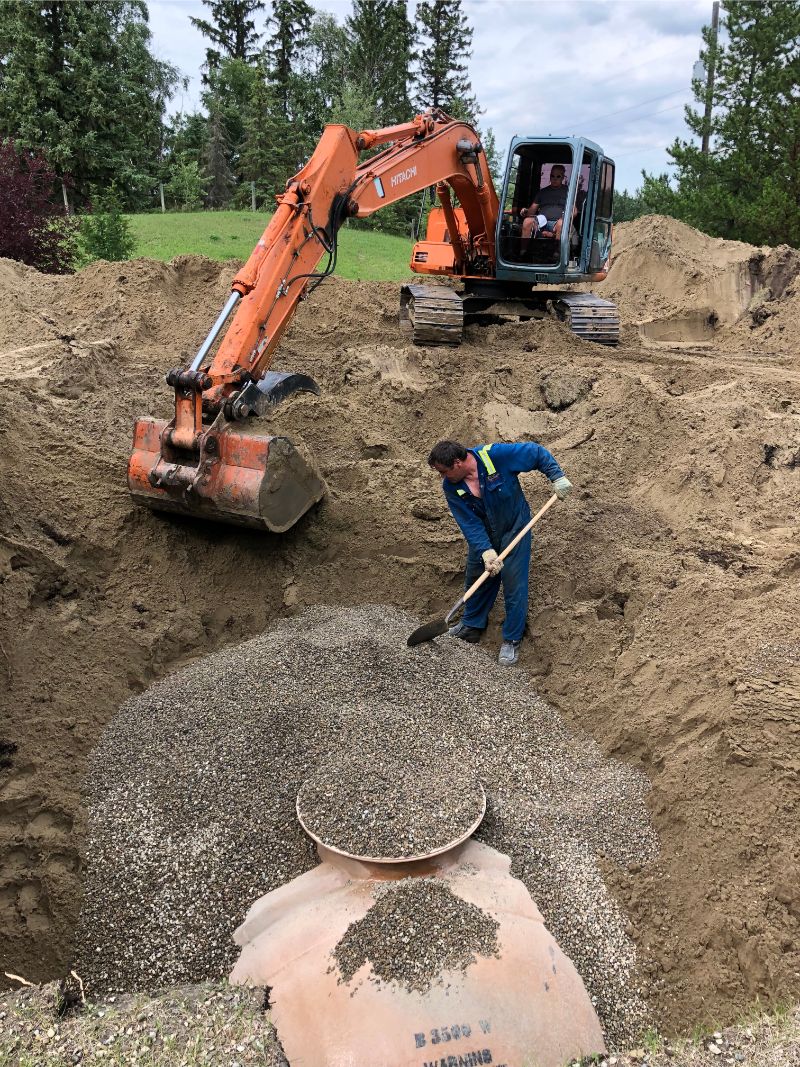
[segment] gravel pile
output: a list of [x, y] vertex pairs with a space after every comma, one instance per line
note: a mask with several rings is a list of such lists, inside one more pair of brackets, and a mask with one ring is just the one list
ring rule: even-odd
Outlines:
[[[305, 826], [325, 843], [353, 855], [377, 858], [404, 858], [423, 855], [438, 850], [467, 833], [482, 814], [485, 794], [473, 772], [464, 777], [464, 768], [472, 762], [465, 751], [462, 761], [448, 765], [432, 760], [428, 751], [420, 751], [419, 738], [406, 738], [402, 757], [379, 755], [374, 763], [366, 767], [360, 753], [337, 753], [323, 770], [316, 773], [301, 788], [298, 800], [299, 811]], [[434, 780], [437, 786], [432, 793], [430, 786]]]
[[334, 949], [334, 957], [343, 981], [348, 983], [365, 963], [370, 963], [373, 980], [396, 983], [407, 989], [425, 993], [433, 983], [441, 983], [443, 972], [457, 970], [464, 971], [480, 956], [496, 955], [498, 950], [497, 934], [500, 924], [476, 906], [454, 894], [446, 884], [431, 878], [416, 878], [385, 888], [363, 918], [351, 924]]
[[[125, 704], [97, 747], [88, 778], [89, 835], [83, 911], [77, 939], [77, 966], [94, 994], [200, 980], [226, 973], [237, 955], [230, 936], [255, 898], [317, 865], [315, 850], [295, 819], [296, 796], [306, 778], [330, 772], [339, 753], [358, 754], [367, 769], [383, 756], [426, 751], [430, 764], [459, 768], [461, 781], [483, 781], [488, 797], [487, 813], [477, 837], [513, 857], [512, 871], [525, 882], [552, 933], [582, 975], [612, 1045], [622, 1044], [641, 1030], [645, 1012], [637, 990], [634, 947], [625, 933], [625, 919], [606, 889], [595, 858], [598, 853], [623, 866], [648, 863], [658, 848], [644, 807], [647, 780], [627, 766], [604, 758], [592, 741], [569, 734], [558, 713], [538, 697], [522, 671], [503, 669], [479, 649], [447, 638], [409, 650], [404, 643], [418, 620], [391, 608], [372, 606], [359, 609], [313, 609], [282, 623], [260, 637], [192, 663]], [[427, 779], [432, 803], [444, 785], [441, 773]]]

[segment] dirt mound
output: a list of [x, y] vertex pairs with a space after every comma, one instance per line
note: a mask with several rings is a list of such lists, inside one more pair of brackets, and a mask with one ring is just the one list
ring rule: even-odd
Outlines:
[[[648, 216], [615, 226], [611, 268], [607, 279], [595, 289], [620, 305], [622, 324], [635, 325], [644, 341], [675, 343], [711, 342], [716, 339], [728, 344], [730, 327], [741, 333], [762, 326], [766, 319], [778, 312], [775, 302], [782, 303], [787, 290], [796, 287], [800, 265], [800, 252], [784, 246], [775, 249], [710, 237], [677, 220], [661, 216]], [[759, 345], [774, 338], [783, 340], [777, 321], [771, 329], [757, 332]]]
[[[231, 271], [209, 261], [189, 259], [171, 263], [98, 264], [74, 277], [47, 277], [6, 262], [0, 264], [0, 680], [4, 706], [0, 800], [0, 887], [7, 968], [32, 978], [50, 977], [69, 961], [79, 899], [84, 818], [79, 793], [87, 756], [120, 703], [178, 663], [253, 635], [309, 604], [393, 603], [426, 618], [457, 599], [464, 546], [423, 460], [432, 442], [445, 434], [477, 441], [532, 436], [551, 448], [577, 488], [568, 505], [548, 517], [535, 541], [529, 638], [520, 657], [540, 692], [611, 752], [645, 769], [653, 784], [649, 803], [661, 845], [664, 876], [603, 860], [606, 878], [625, 910], [662, 1023], [681, 1027], [709, 1012], [723, 1019], [754, 998], [800, 993], [797, 774], [800, 767], [800, 649], [798, 642], [800, 547], [796, 534], [800, 377], [791, 345], [762, 346], [759, 331], [792, 326], [796, 295], [791, 281], [760, 328], [736, 324], [703, 349], [644, 343], [630, 326], [618, 351], [599, 350], [550, 323], [471, 328], [461, 350], [408, 348], [396, 330], [396, 287], [332, 280], [302, 306], [275, 366], [314, 374], [323, 395], [295, 397], [274, 416], [277, 429], [305, 440], [319, 457], [330, 492], [325, 502], [282, 538], [160, 517], [132, 507], [124, 484], [132, 421], [138, 413], [168, 414], [171, 401], [162, 375], [200, 341], [224, 300]], [[625, 321], [668, 316], [684, 304], [658, 288], [662, 262], [681, 257], [668, 247], [645, 257], [623, 285], [627, 236], [619, 226], [618, 259], [605, 286], [616, 289]], [[547, 387], [555, 371], [581, 379], [571, 391]], [[677, 223], [642, 220], [630, 226], [666, 233]], [[732, 251], [725, 247], [720, 270], [740, 271]], [[544, 499], [540, 478], [527, 483], [532, 501]], [[498, 636], [496, 620], [486, 638], [493, 650]]]

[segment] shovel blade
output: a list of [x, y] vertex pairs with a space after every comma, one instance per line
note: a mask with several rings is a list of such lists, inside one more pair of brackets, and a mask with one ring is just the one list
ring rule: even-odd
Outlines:
[[417, 645], [434, 639], [447, 633], [449, 627], [446, 619], [442, 618], [428, 622], [419, 627], [407, 638], [407, 647], [413, 647]]

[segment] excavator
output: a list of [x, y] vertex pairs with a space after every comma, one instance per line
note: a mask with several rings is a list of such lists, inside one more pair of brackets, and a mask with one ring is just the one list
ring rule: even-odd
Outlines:
[[[258, 429], [258, 420], [296, 390], [320, 391], [310, 376], [270, 370], [274, 353], [299, 304], [336, 268], [338, 232], [346, 220], [364, 218], [410, 195], [435, 187], [439, 205], [430, 211], [424, 239], [414, 244], [410, 270], [449, 281], [403, 286], [400, 299], [400, 327], [417, 344], [460, 344], [465, 324], [556, 314], [578, 335], [601, 344], [617, 344], [620, 322], [614, 304], [585, 292], [548, 287], [602, 280], [606, 275], [611, 246], [614, 164], [593, 141], [578, 137], [513, 137], [499, 198], [480, 139], [474, 128], [433, 108], [409, 122], [377, 130], [356, 131], [344, 125], [327, 125], [308, 163], [286, 183], [273, 216], [247, 262], [233, 279], [231, 294], [190, 365], [170, 369], [165, 380], [175, 393], [174, 418], [168, 422], [144, 416], [136, 420], [127, 480], [134, 500], [147, 506], [282, 533], [325, 495], [324, 481], [304, 448]], [[556, 165], [566, 187], [564, 219], [558, 238], [543, 226], [525, 227], [524, 219]]]

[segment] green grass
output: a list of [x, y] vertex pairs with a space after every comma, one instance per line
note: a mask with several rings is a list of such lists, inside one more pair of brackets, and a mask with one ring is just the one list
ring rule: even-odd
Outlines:
[[[231, 258], [247, 260], [267, 224], [269, 215], [245, 211], [209, 212], [127, 215], [136, 244], [135, 255], [167, 261], [181, 254], [197, 254], [220, 260]], [[371, 231], [359, 230], [344, 226], [339, 233], [339, 249], [336, 274], [348, 279], [399, 281], [408, 279], [411, 275], [409, 264], [412, 246], [410, 239]]]

